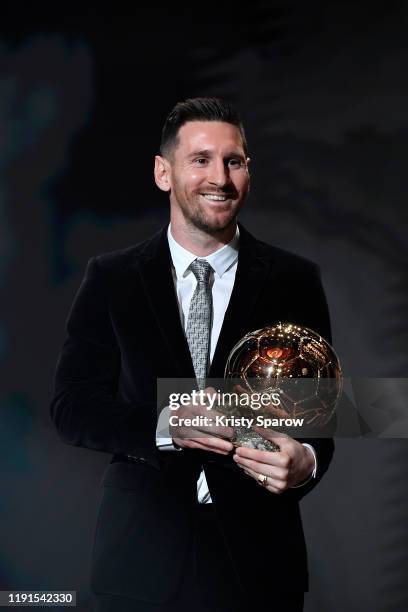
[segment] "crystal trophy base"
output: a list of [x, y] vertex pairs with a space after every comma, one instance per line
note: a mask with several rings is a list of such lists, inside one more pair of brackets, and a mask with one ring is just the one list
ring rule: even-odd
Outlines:
[[[272, 452], [279, 452], [280, 448], [278, 444], [261, 436], [258, 432], [249, 427], [237, 426], [233, 427], [235, 434], [231, 441], [234, 446], [239, 446]], [[224, 403], [221, 405], [217, 405], [217, 412], [227, 417], [234, 417], [235, 419], [245, 417], [253, 417], [253, 413], [251, 413], [250, 409], [230, 403]]]

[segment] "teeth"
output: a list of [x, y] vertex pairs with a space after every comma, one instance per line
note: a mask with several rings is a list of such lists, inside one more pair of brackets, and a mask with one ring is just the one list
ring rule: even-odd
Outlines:
[[208, 199], [216, 201], [224, 201], [228, 198], [225, 196], [219, 196], [211, 194], [201, 194]]

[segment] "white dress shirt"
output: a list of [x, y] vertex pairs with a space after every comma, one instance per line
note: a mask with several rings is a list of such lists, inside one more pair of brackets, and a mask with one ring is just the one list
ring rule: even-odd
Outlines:
[[[210, 264], [213, 270], [210, 276], [210, 287], [212, 292], [213, 308], [213, 320], [210, 338], [210, 364], [211, 364], [223, 322], [225, 313], [228, 306], [234, 284], [238, 260], [239, 236], [238, 226], [235, 235], [231, 241], [213, 253], [205, 257], [199, 258], [176, 242], [171, 232], [171, 224], [169, 226], [167, 234], [173, 266], [172, 271], [179, 308], [181, 322], [185, 331], [186, 327], [191, 300], [197, 284], [197, 279], [188, 266], [196, 259], [204, 259]], [[156, 432], [156, 443], [159, 450], [167, 451], [176, 450], [168, 433], [169, 409], [164, 409], [160, 415]], [[212, 503], [204, 471], [202, 469], [197, 484], [197, 494], [199, 503]], [[313, 448], [308, 444], [315, 458], [315, 468], [312, 475], [316, 474], [316, 456]]]

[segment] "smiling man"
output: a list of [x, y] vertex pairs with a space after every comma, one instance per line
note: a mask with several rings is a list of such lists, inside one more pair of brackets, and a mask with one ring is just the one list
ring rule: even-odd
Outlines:
[[[67, 320], [67, 335], [57, 367], [52, 416], [60, 436], [65, 442], [114, 454], [103, 480], [103, 491], [92, 557], [92, 583], [96, 610], [153, 612], [257, 609], [302, 610], [304, 592], [308, 586], [306, 553], [298, 501], [317, 484], [329, 465], [333, 452], [332, 439], [296, 440], [288, 437], [280, 441], [281, 451], [275, 453], [246, 448], [232, 448], [233, 428], [221, 425], [215, 435], [205, 436], [193, 426], [171, 426], [163, 436], [163, 424], [169, 428], [167, 408], [157, 420], [156, 385], [158, 378], [195, 378], [203, 389], [207, 378], [222, 378], [229, 351], [245, 333], [285, 319], [314, 329], [330, 341], [330, 323], [318, 268], [314, 263], [256, 240], [236, 220], [250, 189], [249, 160], [244, 129], [236, 111], [222, 99], [197, 98], [178, 103], [168, 116], [163, 129], [160, 154], [155, 157], [154, 175], [157, 186], [170, 196], [170, 223], [153, 237], [138, 245], [92, 258]], [[192, 415], [191, 406], [180, 407], [177, 416]], [[194, 415], [206, 415], [206, 405], [196, 405]]]
[[236, 218], [246, 198], [249, 188], [248, 158], [243, 134], [238, 127], [221, 121], [195, 121], [184, 124], [180, 129], [172, 148], [165, 147], [163, 156], [155, 156], [155, 174], [156, 182], [160, 188], [170, 193], [170, 202], [172, 235], [179, 241], [184, 237], [189, 242], [213, 242], [212, 247], [218, 248], [229, 242], [236, 233]]

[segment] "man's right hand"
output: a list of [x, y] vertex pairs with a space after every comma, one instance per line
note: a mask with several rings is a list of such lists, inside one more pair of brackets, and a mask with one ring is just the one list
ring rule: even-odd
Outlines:
[[[171, 416], [176, 416], [180, 424], [178, 425], [169, 425], [170, 436], [179, 447], [184, 448], [198, 449], [226, 455], [233, 450], [234, 446], [229, 440], [233, 438], [235, 433], [233, 427], [221, 426], [215, 425], [215, 417], [221, 414], [213, 409], [209, 410], [206, 404], [201, 403], [197, 405], [190, 404], [185, 406], [180, 406]], [[197, 427], [184, 425], [186, 419], [192, 419], [195, 417], [205, 417], [212, 420], [212, 424], [207, 425], [203, 424]], [[217, 393], [213, 387], [209, 387], [204, 390], [205, 394], [212, 396]]]

